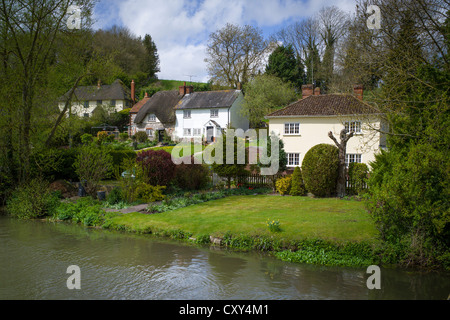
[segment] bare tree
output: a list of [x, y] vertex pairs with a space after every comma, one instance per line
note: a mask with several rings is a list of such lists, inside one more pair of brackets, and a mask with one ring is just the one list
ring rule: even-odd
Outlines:
[[215, 32], [211, 33], [207, 47], [207, 57], [205, 61], [208, 65], [208, 70], [212, 80], [219, 84], [235, 87], [240, 83], [245, 84], [260, 71], [262, 71], [264, 66], [264, 60], [268, 54], [270, 47], [269, 42], [264, 39], [260, 29], [247, 25], [242, 27], [237, 25], [229, 24]]
[[344, 197], [346, 188], [346, 165], [345, 161], [347, 141], [353, 136], [354, 132], [348, 132], [345, 128], [340, 131], [340, 142], [338, 142], [331, 131], [327, 134], [335, 143], [339, 150], [339, 159], [338, 176], [336, 188], [336, 192], [338, 197]]

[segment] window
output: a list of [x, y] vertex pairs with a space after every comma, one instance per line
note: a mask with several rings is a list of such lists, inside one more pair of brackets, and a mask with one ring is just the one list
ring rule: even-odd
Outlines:
[[193, 135], [196, 136], [201, 136], [201, 132], [202, 132], [201, 128], [194, 128], [193, 131]]
[[298, 123], [285, 123], [285, 135], [294, 134], [299, 134], [299, 128], [300, 124]]
[[89, 108], [89, 101], [85, 101], [84, 104], [84, 108]]
[[184, 130], [184, 136], [191, 136], [191, 129], [189, 128], [187, 129], [186, 127]]
[[116, 100], [111, 100], [110, 105], [115, 107], [116, 105]]
[[191, 110], [184, 110], [183, 113], [183, 118], [191, 118]]
[[211, 118], [218, 117], [219, 113], [219, 110], [217, 109], [211, 109], [210, 112], [210, 116]]
[[345, 159], [346, 166], [348, 167], [350, 163], [355, 163], [353, 162], [360, 163], [361, 163], [361, 154], [346, 154]]
[[102, 103], [102, 100], [97, 100], [97, 106], [102, 105], [103, 101]]
[[151, 122], [155, 122], [156, 120], [156, 116], [155, 114], [152, 114], [148, 115], [148, 121]]
[[345, 129], [349, 132], [361, 133], [361, 122], [359, 121], [348, 121], [346, 122], [345, 123]]
[[299, 166], [299, 158], [300, 154], [298, 153], [287, 153], [287, 155], [288, 161], [287, 166]]
[[146, 132], [149, 137], [153, 137], [153, 129], [146, 129]]
[[86, 118], [89, 118], [89, 113], [85, 113], [82, 115]]

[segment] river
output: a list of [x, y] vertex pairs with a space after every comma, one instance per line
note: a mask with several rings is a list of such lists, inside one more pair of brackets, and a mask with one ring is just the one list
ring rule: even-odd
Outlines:
[[[436, 272], [423, 273], [406, 270], [380, 268], [381, 289], [368, 289], [366, 283], [368, 276], [365, 268], [326, 267], [284, 262], [260, 253], [243, 253], [210, 247], [192, 245], [180, 242], [163, 240], [147, 235], [129, 234], [83, 227], [78, 225], [37, 221], [23, 221], [0, 216], [0, 300], [93, 300], [100, 299], [141, 300], [145, 299], [160, 300], [242, 300], [353, 299], [425, 299], [444, 300], [450, 295], [450, 277], [448, 273]], [[71, 264], [79, 267], [80, 289], [68, 290], [67, 279], [73, 275], [66, 270]]]

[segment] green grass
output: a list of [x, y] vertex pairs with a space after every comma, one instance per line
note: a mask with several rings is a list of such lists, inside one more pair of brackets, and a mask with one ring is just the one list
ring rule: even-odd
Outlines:
[[[154, 230], [181, 230], [190, 234], [194, 237], [207, 234], [222, 238], [226, 233], [236, 234], [245, 234], [251, 236], [268, 236], [288, 241], [306, 239], [321, 239], [338, 242], [353, 241], [375, 241], [377, 234], [375, 227], [364, 207], [363, 202], [334, 199], [317, 199], [306, 197], [287, 197], [268, 195], [259, 195], [255, 196], [233, 196], [175, 210], [168, 212], [150, 215], [139, 213], [130, 213], [113, 218], [112, 223], [126, 229], [141, 232], [148, 232]], [[271, 233], [266, 224], [268, 219], [280, 221], [281, 232]]]

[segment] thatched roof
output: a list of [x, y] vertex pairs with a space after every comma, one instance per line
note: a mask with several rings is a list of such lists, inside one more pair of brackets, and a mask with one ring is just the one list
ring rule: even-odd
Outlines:
[[141, 106], [135, 118], [134, 122], [139, 123], [143, 121], [148, 114], [155, 114], [158, 119], [164, 124], [169, 123], [174, 123], [176, 119], [174, 108], [182, 98], [178, 90], [173, 90], [169, 91], [161, 91], [157, 92]]

